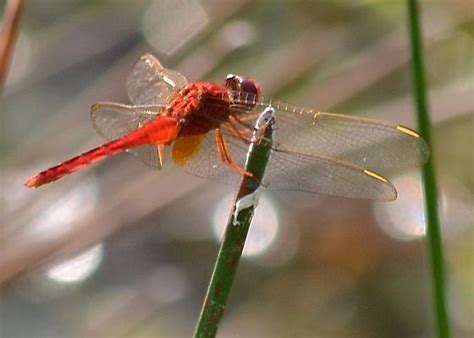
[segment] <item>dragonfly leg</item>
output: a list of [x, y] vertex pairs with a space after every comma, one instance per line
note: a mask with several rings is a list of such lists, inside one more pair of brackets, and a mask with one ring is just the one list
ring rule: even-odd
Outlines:
[[244, 143], [248, 145], [252, 143], [252, 140], [247, 137], [242, 131], [238, 129], [234, 121], [233, 120], [229, 120], [229, 122], [225, 124], [224, 125], [229, 132], [230, 133], [235, 136], [242, 140]]
[[219, 129], [215, 129], [215, 139], [218, 151], [222, 161], [231, 169], [241, 175], [244, 175], [249, 177], [253, 177], [253, 174], [247, 171], [243, 168], [237, 165], [232, 159], [226, 142], [221, 130]]
[[[224, 125], [230, 134], [239, 138], [245, 143], [248, 145], [253, 144], [260, 144], [263, 140], [267, 140], [268, 143], [270, 141], [266, 138], [265, 138], [263, 133], [261, 132], [257, 134], [254, 135], [251, 139], [245, 136], [245, 134], [240, 131], [232, 120], [229, 120], [229, 123], [224, 124]], [[267, 126], [267, 124], [266, 124], [260, 129], [258, 130], [263, 131], [264, 131]]]
[[160, 167], [163, 167], [164, 149], [164, 145], [160, 144], [157, 144], [157, 152], [160, 165]]
[[[230, 114], [229, 117], [229, 121], [232, 123], [237, 124], [237, 123], [243, 126], [249, 131], [256, 131], [256, 128], [250, 124], [246, 122], [245, 121], [245, 117], [239, 117], [235, 114]], [[255, 118], [256, 117], [251, 117], [251, 120], [254, 120]]]
[[[271, 122], [270, 120], [268, 121], [260, 128], [253, 127], [246, 123], [239, 117], [232, 115], [229, 118], [229, 122], [230, 126], [234, 132], [232, 133], [237, 136], [247, 144], [251, 144], [252, 143], [256, 144], [260, 144], [261, 141], [265, 139], [263, 133]], [[237, 122], [245, 127], [250, 131], [257, 132], [251, 139], [247, 138], [236, 126]]]

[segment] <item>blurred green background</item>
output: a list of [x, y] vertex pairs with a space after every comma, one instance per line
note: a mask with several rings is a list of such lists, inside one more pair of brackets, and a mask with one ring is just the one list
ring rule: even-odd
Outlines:
[[[13, 61], [0, 106], [1, 136], [0, 312], [0, 337], [186, 337], [192, 335], [217, 251], [221, 229], [225, 224], [234, 188], [167, 168], [160, 172], [152, 172], [128, 155], [119, 155], [36, 191], [23, 188], [22, 182], [34, 173], [102, 142], [91, 126], [88, 107], [100, 100], [127, 102], [124, 81], [139, 55], [150, 51], [167, 67], [181, 71], [190, 80], [222, 81], [228, 72], [251, 76], [261, 83], [264, 95], [315, 109], [379, 118], [416, 128], [413, 109], [405, 1], [329, 1], [169, 0], [143, 1], [42, 0], [26, 2]], [[390, 177], [399, 191], [399, 200], [387, 204], [290, 192], [264, 192], [218, 337], [434, 337], [433, 311], [425, 243], [423, 202], [418, 171], [410, 171]], [[474, 187], [473, 134], [474, 92], [474, 4], [471, 0], [426, 1], [421, 4], [430, 107], [434, 126], [434, 153], [441, 193], [439, 200], [446, 260], [448, 307], [454, 337], [474, 336], [474, 245], [473, 197]]]

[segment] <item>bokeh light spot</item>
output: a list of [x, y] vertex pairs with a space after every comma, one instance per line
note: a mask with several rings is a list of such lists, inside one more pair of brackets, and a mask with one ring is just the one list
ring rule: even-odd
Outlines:
[[97, 269], [102, 261], [104, 251], [103, 244], [99, 244], [91, 248], [74, 257], [60, 263], [48, 270], [47, 276], [54, 281], [62, 283], [73, 283], [83, 281], [93, 274]]
[[207, 25], [209, 19], [203, 7], [196, 0], [161, 0], [157, 1], [153, 1], [145, 13], [143, 20], [143, 32], [147, 41], [159, 51], [166, 54], [172, 54], [189, 41]]
[[380, 203], [374, 203], [374, 213], [378, 224], [386, 235], [396, 240], [403, 241], [410, 241], [425, 236], [426, 232], [423, 197], [420, 173], [407, 173], [407, 174], [396, 178], [392, 181], [399, 193], [397, 200], [392, 202]]
[[56, 238], [68, 232], [74, 224], [91, 213], [96, 208], [99, 191], [96, 181], [90, 178], [86, 178], [71, 190], [66, 192], [58, 199], [52, 200], [48, 205], [36, 218], [29, 230], [29, 236], [33, 237], [37, 239], [47, 240]]

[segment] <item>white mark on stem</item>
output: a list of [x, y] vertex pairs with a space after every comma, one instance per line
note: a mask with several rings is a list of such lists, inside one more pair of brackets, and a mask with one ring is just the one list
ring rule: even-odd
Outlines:
[[260, 188], [251, 193], [241, 198], [236, 202], [235, 207], [233, 214], [233, 225], [235, 226], [239, 226], [240, 224], [238, 220], [237, 219], [238, 214], [243, 210], [250, 208], [254, 209], [258, 206], [258, 202], [261, 192]]

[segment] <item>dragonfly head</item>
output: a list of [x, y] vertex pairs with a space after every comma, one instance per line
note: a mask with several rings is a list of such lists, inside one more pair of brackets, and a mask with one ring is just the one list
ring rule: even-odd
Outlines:
[[240, 76], [232, 74], [228, 74], [224, 83], [226, 88], [231, 91], [238, 95], [233, 95], [233, 99], [241, 102], [237, 103], [253, 106], [255, 106], [256, 102], [259, 98], [261, 94], [261, 87], [257, 82], [250, 78], [244, 78]]

